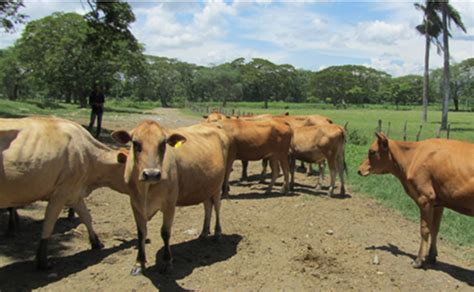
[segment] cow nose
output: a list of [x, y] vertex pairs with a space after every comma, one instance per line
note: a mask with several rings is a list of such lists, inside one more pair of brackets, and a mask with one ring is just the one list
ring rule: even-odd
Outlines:
[[158, 169], [144, 169], [142, 173], [142, 177], [144, 181], [159, 181], [161, 178], [161, 171]]
[[362, 173], [359, 169], [358, 171], [358, 175], [362, 176]]

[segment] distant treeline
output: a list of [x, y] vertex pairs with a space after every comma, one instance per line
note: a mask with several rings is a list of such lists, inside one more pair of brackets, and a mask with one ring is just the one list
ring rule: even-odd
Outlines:
[[[86, 98], [93, 84], [98, 83], [104, 85], [108, 98], [126, 98], [139, 101], [144, 100], [160, 101], [163, 106], [182, 106], [186, 102], [200, 102], [219, 101], [224, 106], [231, 101], [260, 101], [265, 107], [269, 101], [326, 103], [341, 107], [350, 104], [421, 104], [423, 83], [422, 76], [410, 75], [396, 78], [385, 72], [358, 65], [332, 66], [316, 72], [298, 69], [288, 64], [278, 65], [264, 59], [255, 58], [251, 60], [240, 58], [228, 63], [207, 67], [191, 64], [174, 59], [144, 55], [142, 46], [123, 38], [100, 37], [107, 34], [82, 16], [74, 13], [56, 13], [41, 19], [29, 22], [20, 39], [11, 47], [0, 51], [0, 95], [11, 100], [43, 98], [57, 99], [86, 105]], [[451, 85], [453, 104], [456, 110], [461, 107], [470, 110], [474, 105], [474, 57], [451, 66]], [[442, 101], [442, 68], [431, 71], [430, 84], [430, 103]]]

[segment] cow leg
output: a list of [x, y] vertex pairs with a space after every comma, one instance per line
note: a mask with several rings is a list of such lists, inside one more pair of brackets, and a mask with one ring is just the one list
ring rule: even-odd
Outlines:
[[226, 171], [222, 187], [222, 193], [221, 198], [227, 198], [229, 195], [230, 188], [229, 185], [229, 180], [230, 174], [232, 170], [232, 167], [234, 160], [229, 158], [227, 160], [226, 167]]
[[203, 202], [205, 214], [204, 219], [203, 229], [199, 237], [199, 238], [203, 239], [207, 237], [210, 233], [210, 224], [212, 213], [212, 207], [213, 203], [211, 198], [207, 200], [206, 200]]
[[[284, 178], [284, 184], [281, 190], [281, 193], [286, 194], [289, 192], [289, 162], [288, 155], [284, 155], [280, 158], [279, 162], [281, 166], [283, 172]], [[279, 170], [277, 167], [277, 171], [279, 172]]]
[[245, 181], [249, 178], [248, 177], [247, 171], [249, 162], [246, 160], [242, 160], [242, 172], [241, 179], [239, 180], [244, 181]]
[[312, 176], [313, 174], [313, 172], [312, 163], [308, 163], [307, 176]]
[[73, 210], [73, 208], [69, 208], [68, 210], [68, 214], [67, 219], [71, 221], [75, 218], [74, 208]]
[[298, 167], [298, 171], [302, 172], [306, 172], [307, 170], [305, 166], [305, 165], [304, 161], [300, 161], [300, 166]]
[[265, 183], [267, 169], [268, 163], [268, 159], [263, 159], [262, 162], [262, 171], [260, 176], [260, 180], [259, 183], [261, 183], [261, 184]]
[[271, 181], [266, 191], [267, 194], [271, 193], [279, 172], [279, 166], [278, 161], [275, 157], [271, 157], [273, 158], [270, 158], [270, 167], [272, 172], [272, 176]]
[[319, 170], [321, 179], [324, 181], [325, 177], [325, 172], [326, 160], [321, 161], [323, 162], [318, 163]]
[[334, 196], [335, 183], [336, 177], [336, 165], [335, 160], [333, 157], [332, 159], [328, 159], [328, 163], [330, 172], [330, 183], [329, 192], [329, 196], [332, 197]]
[[[47, 249], [49, 238], [50, 238], [57, 220], [61, 211], [64, 207], [64, 202], [51, 199], [46, 208], [45, 214], [45, 218], [43, 224], [41, 238], [38, 249], [36, 257], [37, 264], [37, 268], [43, 270], [48, 269], [51, 267], [48, 263], [47, 258]], [[57, 198], [59, 195], [56, 195]]]
[[9, 215], [9, 219], [8, 226], [6, 233], [7, 236], [14, 236], [15, 234], [19, 229], [19, 216], [17, 212], [16, 208], [8, 208]]
[[340, 153], [337, 158], [338, 158], [337, 165], [337, 170], [341, 183], [340, 195], [342, 196], [345, 195], [345, 189], [344, 170], [344, 162], [343, 153]]
[[434, 209], [432, 205], [428, 203], [426, 203], [420, 206], [421, 221], [420, 219], [420, 229], [421, 239], [420, 246], [417, 258], [415, 260], [411, 265], [415, 268], [419, 268], [423, 267], [423, 262], [425, 261], [428, 251], [428, 243], [430, 235], [430, 231], [434, 229], [433, 226], [433, 213]]
[[172, 268], [172, 262], [173, 260], [169, 242], [171, 235], [171, 229], [174, 217], [175, 209], [175, 205], [164, 206], [166, 207], [163, 210], [163, 223], [161, 229], [161, 236], [163, 240], [164, 244], [164, 250], [163, 259], [164, 263], [163, 268], [160, 269], [160, 272], [163, 273]]
[[435, 264], [436, 263], [437, 251], [437, 237], [439, 230], [440, 225], [442, 216], [443, 215], [444, 207], [436, 207], [434, 208], [433, 217], [433, 229], [431, 235], [431, 242], [428, 257], [427, 261], [431, 264]]
[[319, 173], [318, 179], [316, 185], [315, 184], [315, 189], [317, 190], [322, 187], [322, 183], [324, 180], [323, 174], [324, 172], [324, 165], [321, 164], [323, 163], [318, 163]]
[[296, 166], [296, 159], [294, 157], [290, 157], [290, 165], [289, 163], [290, 171], [290, 190], [294, 190], [294, 177]]
[[214, 238], [217, 242], [218, 241], [221, 239], [222, 235], [222, 233], [220, 221], [220, 211], [221, 201], [219, 195], [219, 193], [211, 198], [216, 216], [215, 228], [214, 233]]
[[137, 228], [137, 236], [138, 234], [137, 246], [138, 252], [136, 262], [133, 267], [131, 271], [132, 276], [142, 275], [146, 267], [146, 257], [145, 246], [147, 235], [147, 220], [145, 214], [141, 214], [132, 202], [132, 209], [136, 224]]
[[86, 226], [89, 236], [90, 243], [92, 249], [100, 249], [104, 247], [104, 246], [100, 241], [92, 226], [92, 218], [87, 208], [83, 199], [81, 198], [78, 203], [76, 203], [73, 207], [73, 208], [78, 214], [80, 219]]

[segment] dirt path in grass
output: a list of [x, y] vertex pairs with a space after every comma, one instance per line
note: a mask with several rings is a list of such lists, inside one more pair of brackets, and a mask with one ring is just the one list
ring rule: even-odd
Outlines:
[[[220, 243], [197, 239], [203, 221], [203, 209], [201, 205], [177, 209], [171, 240], [175, 262], [173, 271], [164, 275], [158, 273], [156, 263], [160, 261], [162, 250], [162, 241], [159, 234], [161, 214], [157, 214], [149, 224], [149, 236], [151, 243], [147, 245], [148, 268], [144, 276], [133, 277], [128, 274], [136, 258], [134, 221], [127, 197], [105, 188], [95, 191], [86, 201], [93, 217], [96, 230], [106, 247], [100, 251], [90, 251], [85, 227], [76, 219], [72, 223], [64, 219], [66, 212], [61, 215], [49, 251], [53, 258], [54, 268], [47, 272], [35, 271], [33, 261], [40, 233], [45, 203], [36, 203], [19, 211], [21, 218], [21, 232], [14, 238], [0, 237], [0, 291], [40, 289], [58, 291], [148, 291], [156, 289], [171, 290], [187, 289], [194, 290], [235, 290], [242, 291], [269, 290], [332, 290], [343, 291], [349, 289], [365, 291], [376, 290], [445, 291], [474, 289], [474, 263], [464, 258], [469, 250], [456, 248], [440, 239], [438, 264], [426, 270], [413, 270], [409, 264], [417, 252], [419, 241], [419, 225], [403, 218], [396, 212], [387, 209], [368, 197], [349, 191], [349, 196], [342, 199], [328, 198], [325, 190], [316, 191], [312, 188], [316, 179], [298, 172], [296, 179], [298, 183], [294, 195], [283, 196], [276, 192], [269, 195], [264, 194], [265, 184], [257, 184], [257, 175], [260, 171], [260, 163], [251, 163], [249, 171], [252, 181], [239, 184], [240, 162], [236, 162], [232, 173], [231, 198], [222, 202], [222, 225], [224, 236]], [[176, 110], [159, 109], [147, 117], [158, 119], [164, 125], [171, 127], [190, 125], [198, 120], [184, 116]], [[101, 140], [110, 141], [104, 136], [112, 129], [123, 128], [130, 129], [144, 116], [132, 115], [126, 119], [106, 116], [104, 122], [106, 130]], [[7, 214], [0, 212], [0, 228], [6, 228]], [[375, 256], [380, 264], [373, 264]]]

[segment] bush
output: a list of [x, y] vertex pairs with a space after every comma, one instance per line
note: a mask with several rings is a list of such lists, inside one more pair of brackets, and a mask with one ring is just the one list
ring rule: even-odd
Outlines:
[[370, 142], [369, 141], [368, 137], [362, 134], [361, 133], [360, 131], [356, 129], [351, 129], [353, 130], [348, 130], [348, 143], [356, 145], [362, 145], [360, 146], [366, 145]]

